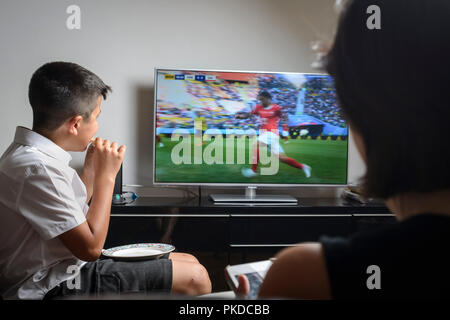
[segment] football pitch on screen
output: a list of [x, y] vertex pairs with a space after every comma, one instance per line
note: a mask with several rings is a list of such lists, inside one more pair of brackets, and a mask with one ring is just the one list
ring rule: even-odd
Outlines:
[[[249, 142], [245, 142], [245, 164], [237, 164], [237, 154], [244, 151], [238, 149], [237, 142], [234, 147], [235, 164], [226, 164], [226, 139], [223, 140], [223, 164], [207, 164], [203, 162], [199, 164], [193, 164], [193, 158], [190, 164], [174, 164], [171, 157], [172, 149], [178, 142], [166, 137], [161, 138], [162, 146], [156, 143], [155, 158], [156, 165], [155, 172], [155, 182], [164, 183], [168, 182], [177, 183], [240, 183], [265, 184], [345, 184], [347, 175], [347, 141], [337, 140], [313, 140], [289, 139], [287, 143], [280, 139], [280, 145], [284, 150], [287, 156], [312, 167], [311, 178], [306, 178], [302, 170], [288, 165], [280, 161], [277, 173], [273, 175], [260, 175], [249, 178], [244, 177], [241, 172], [242, 168], [250, 168], [251, 164], [249, 160]], [[264, 165], [258, 164], [258, 173], [261, 167], [269, 167], [270, 164]], [[211, 142], [207, 141], [202, 146], [203, 150]], [[194, 145], [191, 150], [192, 159], [194, 154]]]

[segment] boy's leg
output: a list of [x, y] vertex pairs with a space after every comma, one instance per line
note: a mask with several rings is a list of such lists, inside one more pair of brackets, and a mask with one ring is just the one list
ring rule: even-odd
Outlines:
[[195, 257], [189, 254], [181, 253], [172, 253], [164, 258], [155, 260], [128, 262], [109, 259], [99, 260], [87, 263], [82, 269], [81, 274], [81, 289], [69, 289], [64, 281], [60, 286], [60, 288], [56, 288], [47, 298], [60, 298], [70, 296], [87, 297], [92, 296], [122, 294], [126, 293], [145, 294], [163, 293], [166, 294], [171, 292], [175, 293], [184, 294], [199, 295], [211, 292], [211, 283], [207, 271], [198, 261]]
[[196, 262], [188, 261], [180, 259], [172, 260], [172, 292], [174, 293], [192, 295], [201, 295], [211, 293], [211, 282], [207, 271], [200, 263]]
[[65, 282], [61, 283], [58, 287], [51, 291], [45, 298], [62, 298], [69, 297], [86, 298], [104, 296], [110, 297], [115, 295], [124, 294], [169, 294], [172, 289], [172, 260], [166, 258], [162, 259], [130, 262], [126, 261], [115, 261], [111, 259], [103, 259], [92, 262], [88, 262], [81, 270], [80, 275], [80, 288], [72, 288]]

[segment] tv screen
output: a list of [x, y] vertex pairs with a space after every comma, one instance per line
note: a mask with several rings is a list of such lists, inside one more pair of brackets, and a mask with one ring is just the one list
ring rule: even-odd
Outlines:
[[321, 74], [195, 70], [194, 70], [155, 69], [154, 154], [154, 171], [153, 178], [155, 184], [242, 185], [345, 185], [347, 181], [348, 147], [348, 127], [340, 113], [332, 76]]

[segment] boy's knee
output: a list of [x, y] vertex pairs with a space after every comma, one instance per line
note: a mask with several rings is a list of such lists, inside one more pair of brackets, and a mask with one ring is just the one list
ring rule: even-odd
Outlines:
[[204, 266], [198, 263], [192, 264], [192, 266], [189, 284], [189, 291], [194, 295], [199, 295], [206, 294], [211, 292], [211, 283], [208, 272]]
[[199, 263], [195, 263], [182, 260], [173, 260], [173, 276], [172, 291], [173, 293], [191, 295], [200, 295], [210, 293], [212, 288], [211, 283], [208, 272], [204, 266]]

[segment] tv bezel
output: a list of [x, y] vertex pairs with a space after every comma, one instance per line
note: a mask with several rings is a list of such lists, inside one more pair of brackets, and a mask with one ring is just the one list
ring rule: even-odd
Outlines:
[[190, 183], [186, 182], [156, 182], [156, 164], [155, 160], [156, 154], [156, 145], [155, 141], [156, 133], [157, 83], [158, 83], [157, 79], [158, 71], [178, 71], [201, 72], [226, 72], [266, 74], [298, 74], [331, 76], [326, 73], [285, 72], [267, 71], [254, 71], [232, 70], [203, 69], [189, 68], [170, 68], [154, 67], [154, 94], [153, 117], [153, 133], [152, 156], [152, 185], [161, 187], [168, 186], [200, 186], [223, 187], [271, 187], [281, 188], [304, 187], [345, 187], [349, 185], [348, 181], [349, 175], [349, 155], [350, 127], [347, 121], [346, 123], [348, 128], [347, 149], [347, 155], [346, 182], [342, 184], [304, 184], [306, 183], [288, 184], [262, 183], [226, 183], [222, 182], [218, 183], [194, 182]]

